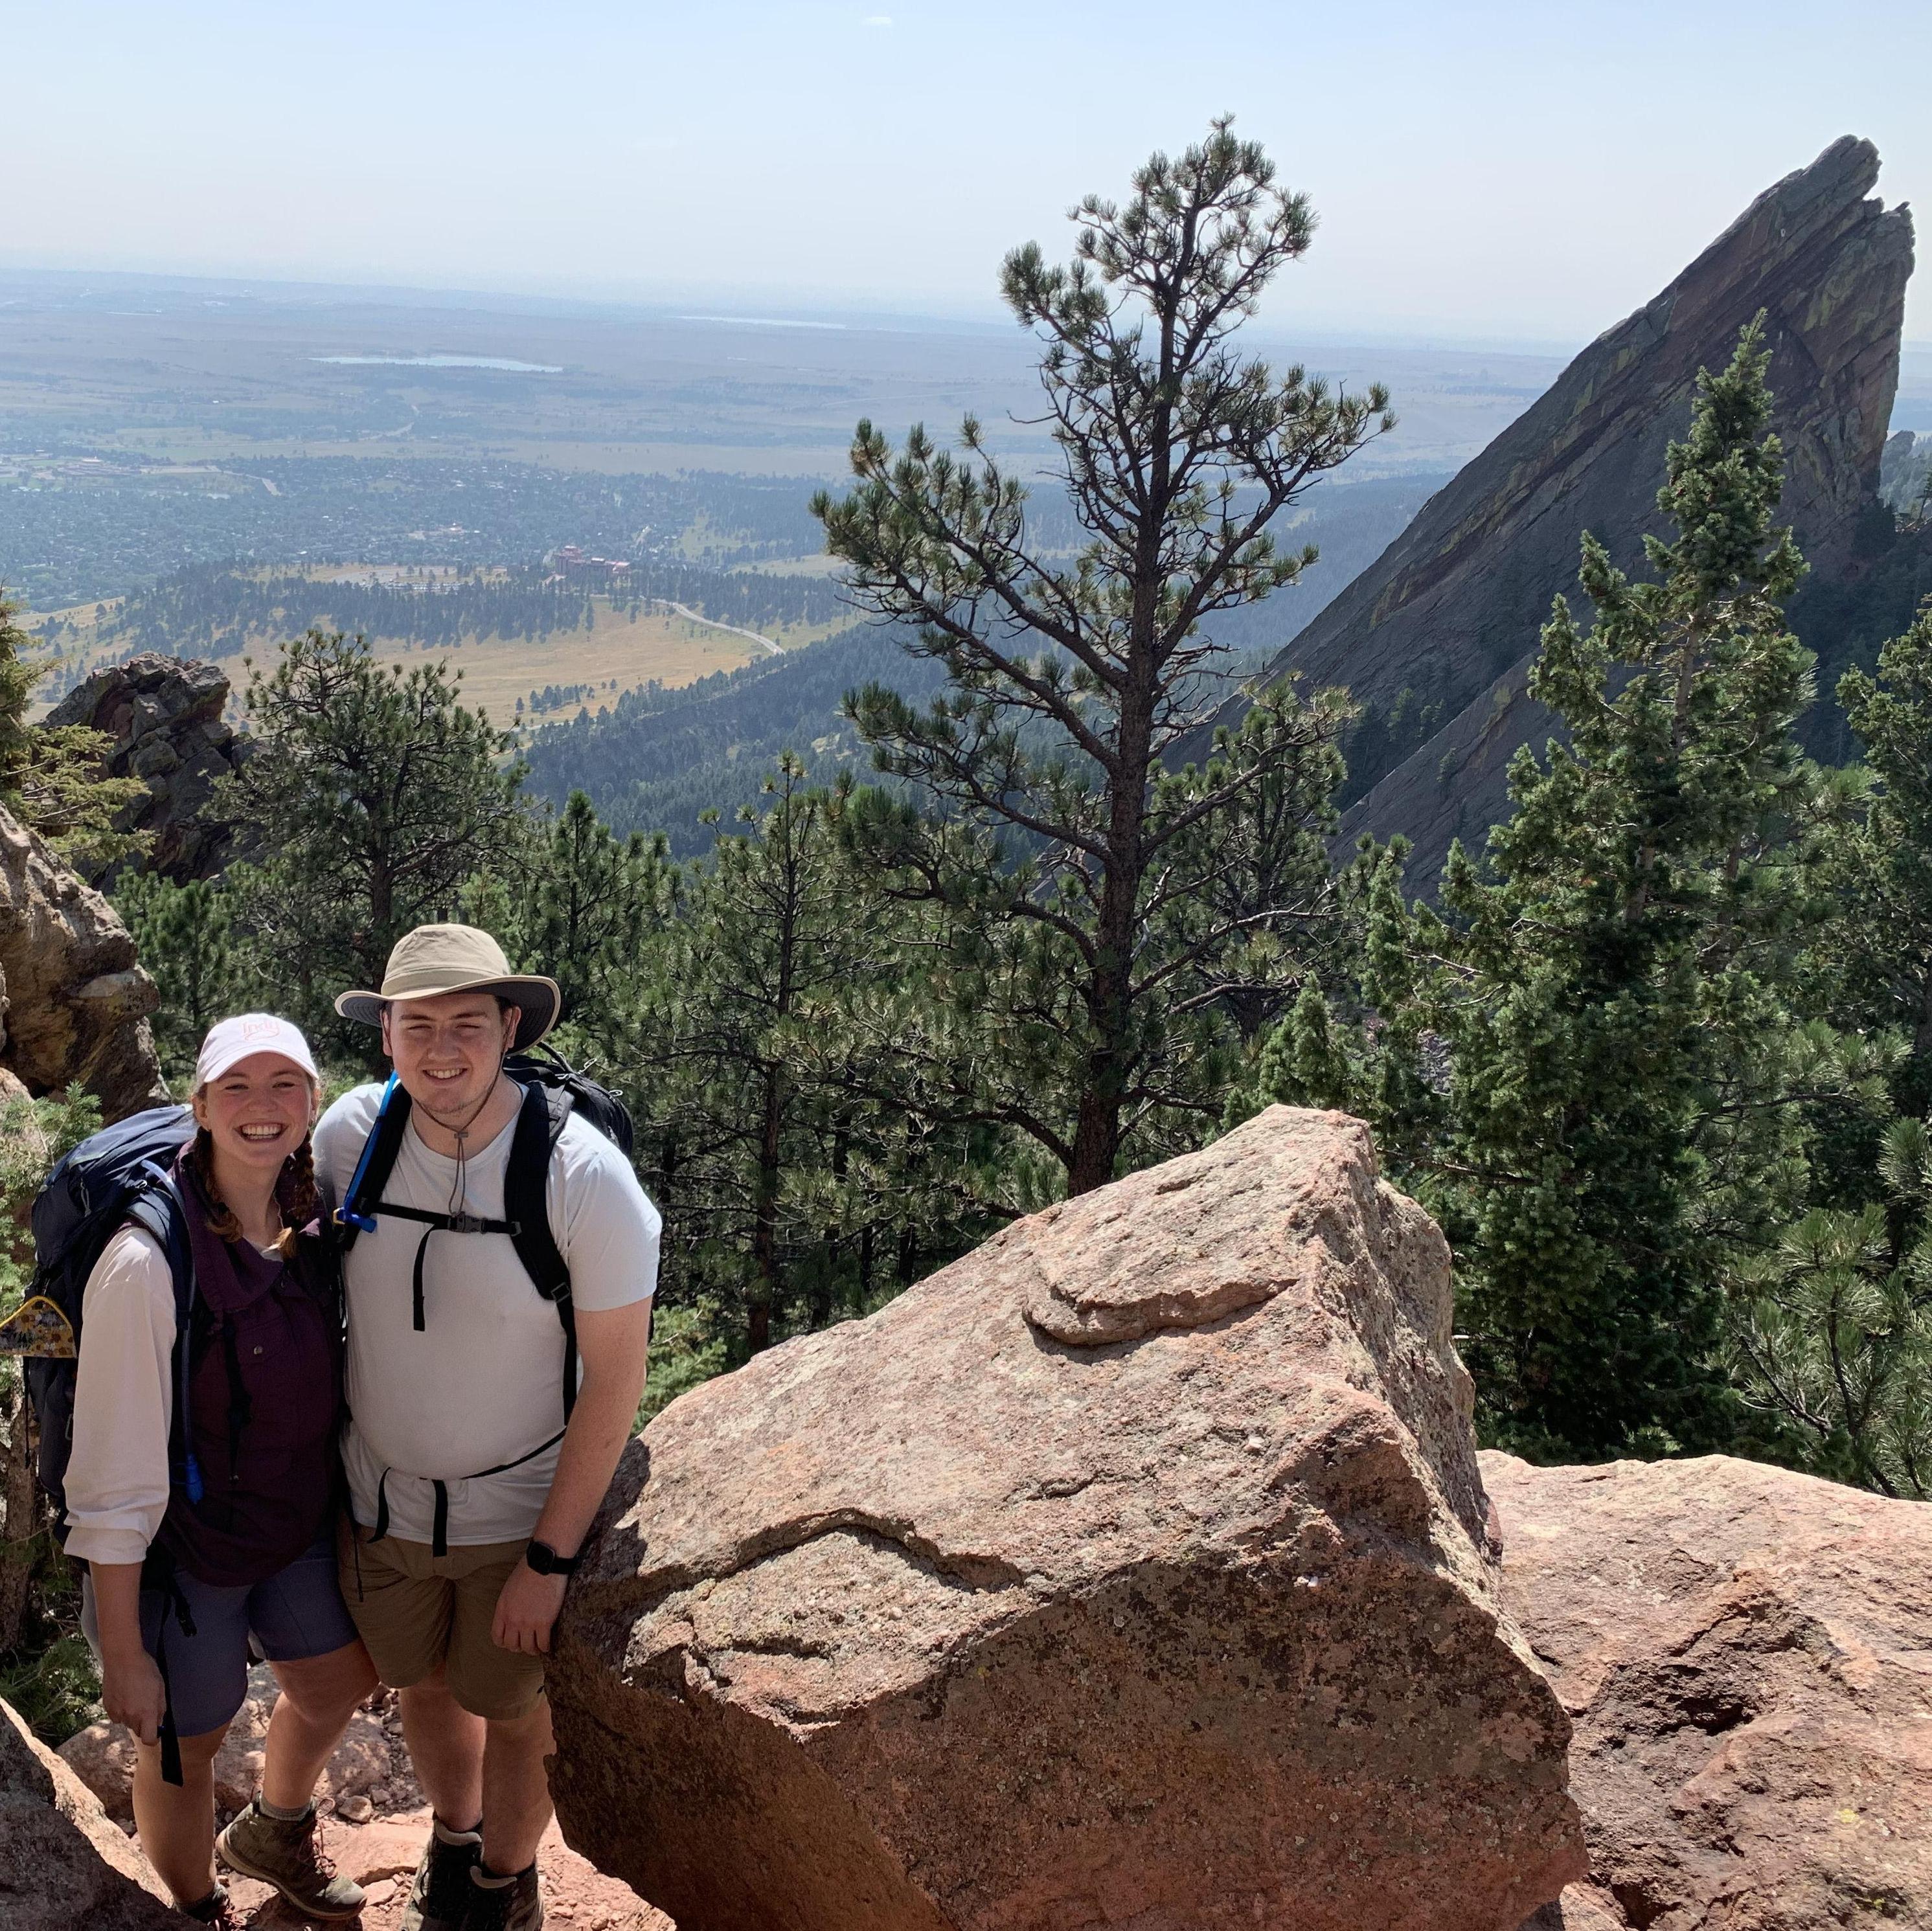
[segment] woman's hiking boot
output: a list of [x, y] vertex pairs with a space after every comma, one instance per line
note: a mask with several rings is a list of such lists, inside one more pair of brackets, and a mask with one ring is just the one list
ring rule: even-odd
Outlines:
[[351, 1919], [362, 1909], [365, 1896], [362, 1887], [338, 1873], [321, 1849], [318, 1819], [312, 1805], [300, 1819], [286, 1819], [268, 1815], [257, 1798], [218, 1837], [216, 1849], [230, 1870], [273, 1886], [293, 1907], [316, 1919]]
[[214, 1890], [206, 1898], [192, 1903], [176, 1905], [176, 1909], [183, 1917], [218, 1931], [244, 1931], [244, 1918], [225, 1887], [218, 1884]]
[[479, 1832], [452, 1831], [437, 1818], [418, 1864], [412, 1890], [400, 1921], [400, 1931], [458, 1931], [466, 1924], [473, 1891], [470, 1874], [481, 1858], [482, 1839]]
[[541, 1885], [535, 1863], [510, 1879], [500, 1878], [479, 1861], [471, 1873], [472, 1894], [464, 1931], [539, 1931], [545, 1920]]

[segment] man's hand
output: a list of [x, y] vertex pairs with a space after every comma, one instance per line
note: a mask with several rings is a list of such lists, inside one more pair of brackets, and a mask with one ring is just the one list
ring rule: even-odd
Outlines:
[[535, 1654], [548, 1654], [552, 1630], [563, 1600], [567, 1579], [562, 1576], [538, 1576], [520, 1559], [500, 1592], [493, 1622], [492, 1638], [498, 1645], [508, 1650]]
[[104, 1661], [102, 1702], [107, 1718], [124, 1726], [144, 1744], [157, 1743], [166, 1705], [166, 1692], [158, 1668], [152, 1656], [142, 1649], [127, 1656], [111, 1658]]

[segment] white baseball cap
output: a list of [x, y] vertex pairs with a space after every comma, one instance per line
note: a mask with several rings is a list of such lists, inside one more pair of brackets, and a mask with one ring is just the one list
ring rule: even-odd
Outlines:
[[250, 1012], [222, 1020], [210, 1028], [201, 1046], [194, 1072], [194, 1086], [197, 1090], [218, 1078], [241, 1060], [261, 1054], [272, 1054], [287, 1060], [319, 1084], [320, 1075], [304, 1036], [291, 1021], [270, 1014]]

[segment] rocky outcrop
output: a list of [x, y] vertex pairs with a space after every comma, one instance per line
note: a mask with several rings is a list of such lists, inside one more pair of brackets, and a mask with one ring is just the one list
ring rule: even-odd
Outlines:
[[1417, 847], [1412, 877], [1432, 885], [1456, 824], [1477, 838], [1505, 808], [1502, 771], [1515, 747], [1547, 736], [1550, 715], [1523, 695], [1523, 677], [1556, 594], [1579, 600], [1576, 583], [1581, 532], [1595, 532], [1626, 568], [1642, 564], [1641, 535], [1654, 529], [1666, 443], [1687, 428], [1697, 370], [1728, 361], [1741, 328], [1762, 310], [1789, 475], [1782, 505], [1818, 578], [1832, 578], [1855, 568], [1861, 521], [1876, 505], [1880, 463], [1897, 383], [1904, 292], [1913, 261], [1910, 215], [1870, 199], [1880, 160], [1870, 142], [1847, 137], [1765, 193], [1665, 291], [1587, 348], [1542, 397], [1431, 499], [1401, 536], [1288, 644], [1270, 671], [1300, 670], [1305, 688], [1346, 684], [1360, 702], [1386, 714], [1404, 690], [1444, 707], [1451, 722], [1392, 772], [1355, 774], [1375, 787], [1351, 811], [1346, 832], [1406, 833]]
[[228, 676], [213, 664], [147, 652], [92, 673], [64, 698], [45, 720], [51, 726], [83, 726], [104, 732], [113, 741], [106, 762], [111, 775], [142, 779], [149, 794], [118, 816], [116, 829], [153, 833], [148, 866], [178, 882], [213, 877], [234, 854], [237, 828], [214, 810], [217, 784], [254, 752], [253, 741], [235, 730], [223, 716], [231, 691]]
[[170, 1909], [161, 1883], [136, 1846], [105, 1815], [98, 1801], [62, 1762], [37, 1741], [10, 1705], [0, 1702], [0, 1931], [178, 1931], [182, 1921]]
[[1344, 1116], [1275, 1108], [1208, 1149], [1024, 1219], [868, 1318], [790, 1342], [673, 1403], [628, 1450], [560, 1626], [550, 1684], [560, 1742], [553, 1782], [568, 1841], [693, 1931], [1065, 1931], [1102, 1924], [1192, 1931], [1292, 1921], [1300, 1931], [1508, 1931], [1582, 1870], [1560, 1708], [1498, 1603], [1469, 1424], [1471, 1386], [1451, 1345], [1447, 1245], [1421, 1209], [1378, 1180], [1366, 1129]]
[[35, 1096], [76, 1084], [98, 1095], [107, 1121], [167, 1098], [147, 1021], [158, 1000], [153, 982], [136, 964], [134, 943], [106, 900], [53, 858], [40, 839], [0, 807], [0, 1064]]
[[1481, 1471], [1501, 1516], [1504, 1601], [1543, 1663], [1573, 1721], [1571, 1787], [1584, 1812], [1590, 1874], [1525, 1931], [1805, 1931], [1854, 1922], [1932, 1925], [1932, 1509], [1729, 1458], [1548, 1469], [1486, 1452]]

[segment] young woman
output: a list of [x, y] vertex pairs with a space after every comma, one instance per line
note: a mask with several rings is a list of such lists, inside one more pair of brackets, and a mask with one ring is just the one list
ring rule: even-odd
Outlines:
[[[200, 1049], [193, 1097], [195, 1131], [174, 1168], [194, 1254], [195, 1303], [185, 1363], [177, 1360], [172, 1278], [160, 1245], [142, 1228], [125, 1227], [112, 1238], [87, 1282], [66, 1491], [68, 1552], [86, 1562], [82, 1624], [101, 1666], [105, 1710], [139, 1740], [133, 1801], [142, 1846], [187, 1916], [223, 1927], [240, 1923], [215, 1875], [212, 1761], [246, 1693], [250, 1638], [281, 1687], [268, 1731], [261, 1792], [219, 1840], [226, 1866], [273, 1885], [298, 1909], [322, 1919], [353, 1917], [363, 1894], [322, 1855], [311, 1795], [322, 1768], [376, 1677], [339, 1595], [332, 1536], [340, 1376], [337, 1289], [319, 1238], [310, 1134], [320, 1106], [320, 1080], [306, 1041], [286, 1020], [248, 1014], [213, 1027]], [[182, 1783], [164, 1780], [160, 1736], [170, 1716], [179, 1741]], [[175, 1414], [178, 1386], [187, 1389], [185, 1417]]]

